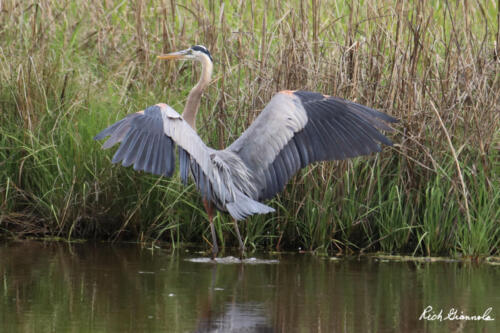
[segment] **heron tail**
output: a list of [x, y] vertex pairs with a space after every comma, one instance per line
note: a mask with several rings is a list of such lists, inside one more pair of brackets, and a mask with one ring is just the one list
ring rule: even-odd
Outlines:
[[242, 220], [251, 215], [256, 214], [263, 214], [270, 213], [275, 211], [274, 209], [268, 206], [254, 200], [245, 195], [239, 191], [235, 191], [234, 197], [234, 201], [226, 204], [226, 207], [231, 216], [237, 220]]

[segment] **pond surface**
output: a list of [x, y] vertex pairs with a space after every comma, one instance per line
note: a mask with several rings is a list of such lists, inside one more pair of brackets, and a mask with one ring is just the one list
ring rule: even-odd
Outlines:
[[[421, 263], [376, 261], [372, 259], [354, 260], [336, 260], [308, 255], [255, 255], [260, 258], [280, 261], [248, 262], [244, 264], [228, 262], [214, 264], [201, 259], [202, 255], [183, 252], [170, 253], [157, 249], [153, 251], [135, 245], [83, 244], [74, 245], [36, 242], [12, 242], [0, 244], [0, 332], [272, 332], [441, 332], [453, 330], [467, 332], [500, 332], [500, 266], [453, 263]], [[495, 321], [443, 320], [454, 307], [458, 315], [482, 315], [490, 308], [489, 317]], [[418, 320], [427, 306], [432, 306], [435, 321]], [[441, 309], [443, 321], [438, 320]]]

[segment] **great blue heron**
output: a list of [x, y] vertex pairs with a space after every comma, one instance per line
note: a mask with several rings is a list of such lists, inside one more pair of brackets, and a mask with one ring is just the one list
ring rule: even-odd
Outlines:
[[242, 256], [245, 250], [237, 222], [251, 215], [274, 212], [274, 209], [260, 202], [271, 198], [283, 189], [290, 178], [300, 169], [316, 161], [339, 160], [381, 151], [380, 143], [392, 145], [391, 141], [377, 130], [392, 130], [385, 122], [396, 122], [395, 118], [362, 105], [335, 97], [313, 92], [284, 90], [275, 94], [260, 114], [245, 132], [225, 150], [215, 150], [205, 145], [196, 132], [196, 117], [203, 91], [209, 84], [213, 68], [212, 57], [205, 46], [195, 45], [185, 50], [158, 56], [158, 59], [169, 59], [196, 60], [202, 64], [201, 79], [189, 93], [182, 116], [166, 104], [160, 103], [128, 116], [105, 129], [96, 136], [96, 140], [111, 136], [103, 145], [104, 150], [121, 141], [111, 163], [122, 163], [123, 167], [133, 165], [134, 169], [168, 177], [172, 176], [176, 165], [175, 146], [178, 145], [180, 176], [183, 183], [187, 184], [189, 171], [201, 195], [209, 219], [212, 238], [212, 257], [216, 257], [218, 249], [213, 220], [213, 207], [228, 212], [234, 219], [234, 226]]

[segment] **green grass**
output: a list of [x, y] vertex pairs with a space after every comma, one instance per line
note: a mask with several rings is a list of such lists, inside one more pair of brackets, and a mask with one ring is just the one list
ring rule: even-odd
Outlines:
[[[214, 80], [205, 94], [198, 120], [200, 136], [213, 148], [223, 148], [241, 134], [276, 91], [284, 89], [304, 89], [318, 91], [356, 101], [387, 112], [401, 120], [391, 138], [396, 144], [378, 155], [348, 161], [317, 164], [299, 172], [283, 193], [268, 203], [278, 211], [274, 214], [252, 217], [240, 225], [248, 248], [306, 250], [318, 253], [379, 251], [428, 255], [480, 256], [497, 253], [500, 246], [499, 133], [498, 103], [500, 95], [498, 51], [498, 8], [495, 2], [452, 4], [442, 1], [414, 3], [366, 1], [359, 5], [329, 1], [285, 4], [277, 1], [250, 3], [229, 2], [223, 8], [214, 1], [189, 1], [175, 6], [138, 1], [134, 3], [114, 1], [98, 4], [72, 1], [16, 4], [6, 1], [0, 14], [0, 221], [0, 232], [9, 237], [50, 236], [67, 238], [129, 239], [141, 241], [162, 240], [177, 246], [182, 243], [197, 243], [208, 249], [211, 236], [201, 200], [193, 185], [183, 188], [177, 176], [171, 179], [159, 178], [111, 164], [112, 151], [102, 151], [92, 138], [97, 132], [127, 114], [162, 101], [181, 111], [190, 88], [195, 84], [199, 70], [196, 64], [156, 62], [156, 54], [200, 43], [209, 47], [216, 62]], [[220, 244], [226, 248], [237, 245], [229, 216], [220, 212], [215, 219]]]

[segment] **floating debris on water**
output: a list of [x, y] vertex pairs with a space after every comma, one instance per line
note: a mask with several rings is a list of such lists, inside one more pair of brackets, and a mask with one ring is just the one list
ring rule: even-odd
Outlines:
[[406, 256], [390, 255], [378, 254], [376, 255], [371, 255], [371, 257], [380, 262], [387, 262], [391, 261], [400, 262], [449, 262], [459, 262], [459, 260], [451, 258], [443, 257], [422, 257]]
[[240, 259], [232, 256], [217, 258], [213, 259], [205, 257], [197, 258], [190, 258], [185, 260], [187, 261], [199, 263], [207, 263], [230, 264], [278, 264], [280, 260], [270, 259], [258, 259], [253, 257], [251, 258]]
[[492, 265], [500, 266], [500, 257], [499, 257], [489, 256], [491, 257], [487, 257], [485, 260], [486, 263]]

